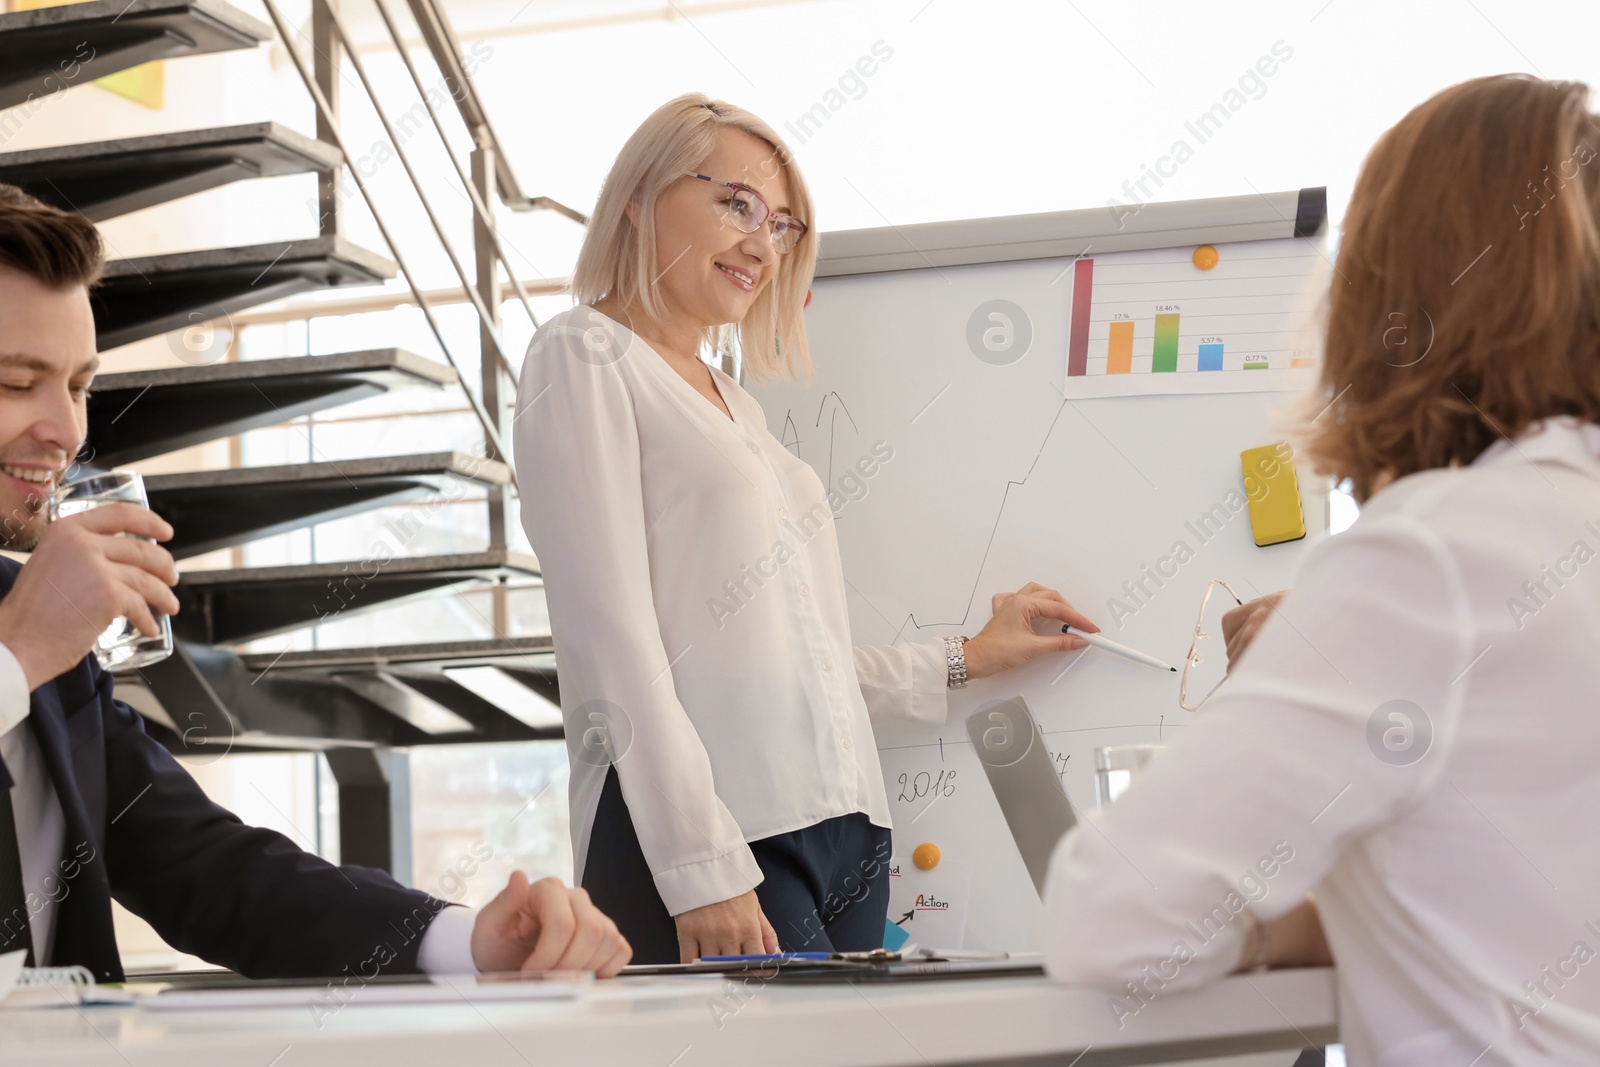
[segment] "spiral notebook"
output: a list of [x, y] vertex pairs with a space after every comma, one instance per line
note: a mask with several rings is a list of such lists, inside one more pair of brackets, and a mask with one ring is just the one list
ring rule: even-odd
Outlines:
[[23, 966], [27, 953], [20, 950], [0, 955], [0, 1009], [57, 1007], [87, 1004], [127, 1004], [132, 1002], [132, 995], [124, 990], [98, 985], [90, 971], [81, 966], [57, 968], [30, 968]]

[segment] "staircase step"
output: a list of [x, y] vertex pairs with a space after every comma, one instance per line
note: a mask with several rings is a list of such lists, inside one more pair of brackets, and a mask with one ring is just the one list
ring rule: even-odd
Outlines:
[[291, 295], [338, 286], [373, 284], [395, 277], [395, 263], [339, 237], [321, 237], [304, 240], [114, 260], [108, 263], [103, 282], [91, 292], [100, 351], [210, 321], [225, 327], [229, 314]]
[[0, 109], [28, 102], [35, 111], [44, 97], [147, 62], [254, 47], [274, 36], [272, 27], [219, 0], [93, 0], [0, 15]]
[[529, 554], [500, 549], [466, 554], [383, 558], [383, 552], [363, 560], [299, 565], [185, 571], [176, 590], [182, 610], [171, 620], [175, 635], [208, 645], [234, 644], [297, 629], [342, 615], [419, 596], [514, 577], [538, 577], [538, 562]]
[[455, 373], [447, 366], [400, 349], [389, 348], [345, 353], [177, 367], [102, 374], [95, 378], [88, 401], [88, 460], [94, 467], [109, 469], [374, 396], [396, 388], [423, 386], [435, 388], [455, 383]]
[[[247, 654], [240, 658], [254, 688], [270, 674], [274, 683], [303, 685], [331, 681], [359, 694], [436, 742], [560, 738], [563, 728], [552, 636], [548, 634], [482, 640], [359, 648], [307, 650], [277, 654]], [[462, 724], [470, 724], [471, 733], [463, 735]]]
[[337, 149], [271, 121], [244, 125], [0, 153], [0, 181], [19, 186], [37, 198], [66, 210], [74, 210], [98, 222], [241, 180], [327, 170], [338, 167], [342, 158]]
[[510, 484], [510, 471], [504, 464], [458, 452], [439, 453], [146, 476], [145, 484], [152, 508], [172, 525], [176, 534], [165, 546], [180, 559], [404, 501], [439, 495], [452, 485], [493, 486]]
[[250, 671], [363, 667], [402, 666], [413, 669], [440, 669], [447, 667], [488, 665], [506, 667], [553, 676], [555, 672], [554, 647], [551, 634], [461, 641], [240, 654], [240, 660]]
[[[117, 694], [157, 725], [152, 731], [177, 754], [186, 759], [214, 759], [227, 751], [321, 749], [348, 744], [389, 746], [559, 739], [562, 735], [551, 637], [540, 636], [371, 648], [242, 655], [179, 641], [177, 654], [162, 663], [117, 675]], [[462, 669], [504, 672], [513, 682], [486, 699], [463, 684]]]

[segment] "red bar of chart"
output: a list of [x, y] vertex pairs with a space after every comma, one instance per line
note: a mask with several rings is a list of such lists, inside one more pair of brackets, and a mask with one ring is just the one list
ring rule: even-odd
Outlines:
[[1087, 370], [1090, 317], [1092, 301], [1093, 259], [1080, 258], [1075, 263], [1069, 343], [1068, 376], [1083, 376]]

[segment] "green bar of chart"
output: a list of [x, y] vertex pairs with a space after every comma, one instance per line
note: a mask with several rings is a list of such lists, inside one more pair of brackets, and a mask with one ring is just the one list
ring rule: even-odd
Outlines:
[[1180, 314], [1176, 313], [1157, 313], [1155, 317], [1152, 372], [1176, 372], [1177, 362]]

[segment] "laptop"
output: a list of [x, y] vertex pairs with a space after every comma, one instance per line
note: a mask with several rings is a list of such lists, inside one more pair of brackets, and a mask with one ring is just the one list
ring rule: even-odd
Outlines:
[[986, 705], [973, 713], [966, 721], [967, 731], [1037, 892], [1043, 898], [1051, 854], [1063, 835], [1076, 825], [1076, 818], [1039, 727], [1021, 695]]

